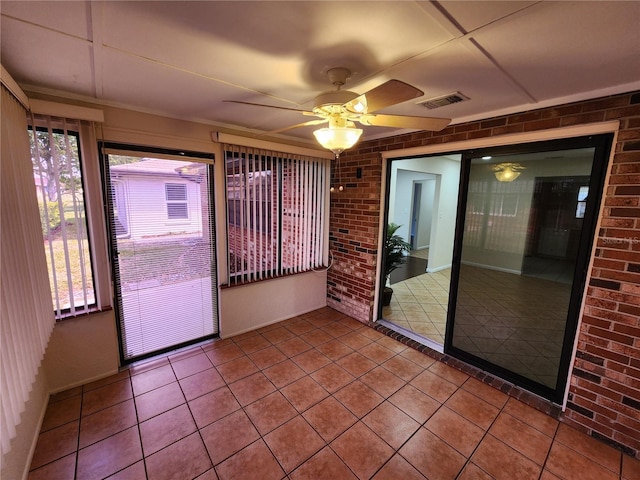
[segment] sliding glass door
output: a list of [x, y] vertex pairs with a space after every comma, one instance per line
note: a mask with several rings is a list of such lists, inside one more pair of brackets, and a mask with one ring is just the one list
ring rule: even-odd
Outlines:
[[564, 392], [571, 353], [573, 346], [604, 177], [606, 162], [611, 140], [608, 135], [563, 141], [548, 142], [464, 153], [463, 159], [463, 190], [459, 207], [445, 351], [555, 401], [560, 401]]
[[164, 351], [212, 336], [218, 332], [215, 255], [211, 159], [199, 157], [173, 156], [170, 151], [155, 155], [125, 150], [123, 146], [107, 145], [105, 149], [105, 172], [108, 200], [116, 301], [122, 360], [127, 362]]

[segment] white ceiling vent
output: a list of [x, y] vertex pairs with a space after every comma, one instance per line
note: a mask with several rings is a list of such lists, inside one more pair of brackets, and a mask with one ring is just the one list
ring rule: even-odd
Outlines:
[[469, 100], [469, 98], [459, 92], [454, 92], [441, 96], [432, 98], [419, 103], [427, 109], [434, 109], [445, 106]]

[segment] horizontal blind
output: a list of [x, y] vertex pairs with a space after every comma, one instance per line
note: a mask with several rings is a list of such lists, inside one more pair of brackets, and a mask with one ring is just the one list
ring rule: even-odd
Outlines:
[[224, 146], [227, 189], [228, 255], [227, 261], [229, 282], [233, 284], [251, 282], [266, 278], [307, 271], [322, 266], [325, 242], [324, 235], [326, 193], [328, 188], [325, 159], [228, 144]]
[[127, 155], [108, 154], [105, 169], [107, 173], [109, 214], [118, 310], [123, 360], [129, 361], [208, 337], [218, 332], [214, 221], [212, 199], [213, 167], [194, 159], [175, 160], [143, 156], [130, 150]]

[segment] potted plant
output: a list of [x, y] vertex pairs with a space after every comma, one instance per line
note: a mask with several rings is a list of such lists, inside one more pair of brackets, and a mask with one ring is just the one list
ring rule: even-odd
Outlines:
[[384, 246], [384, 262], [383, 269], [384, 277], [383, 302], [383, 306], [388, 306], [391, 301], [393, 291], [389, 284], [389, 280], [390, 274], [402, 264], [405, 260], [405, 252], [410, 252], [410, 244], [400, 236], [396, 234], [397, 230], [402, 226], [391, 222], [388, 224], [386, 234]]

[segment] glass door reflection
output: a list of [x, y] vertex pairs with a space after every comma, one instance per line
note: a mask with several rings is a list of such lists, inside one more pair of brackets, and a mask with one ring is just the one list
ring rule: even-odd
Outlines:
[[[463, 220], [458, 227], [458, 239], [453, 275], [455, 289], [450, 310], [447, 348], [459, 357], [550, 398], [559, 398], [567, 380], [560, 373], [568, 366], [583, 289], [583, 284], [602, 182], [604, 161], [603, 148], [589, 147], [494, 156], [468, 158], [466, 201], [460, 210]], [[589, 199], [590, 190], [598, 193]]]

